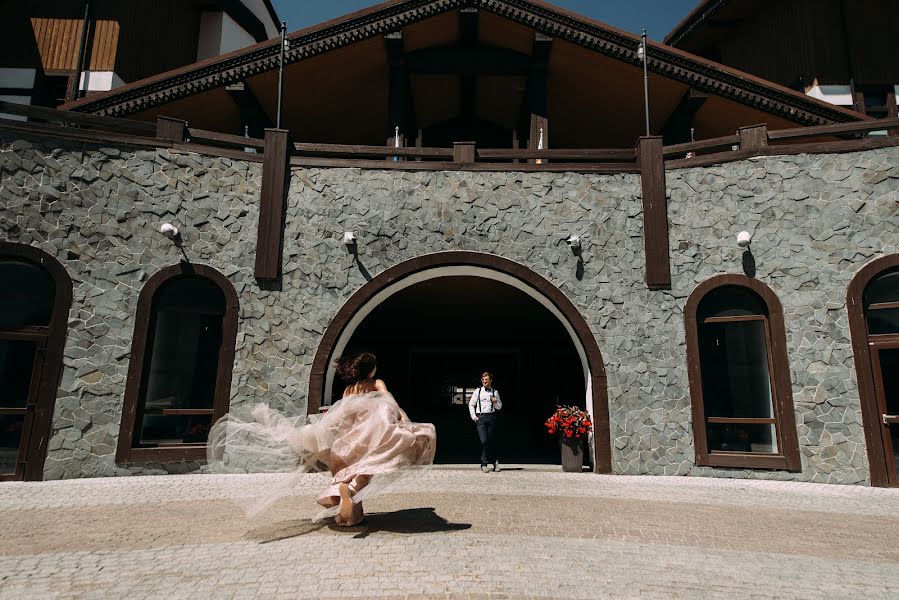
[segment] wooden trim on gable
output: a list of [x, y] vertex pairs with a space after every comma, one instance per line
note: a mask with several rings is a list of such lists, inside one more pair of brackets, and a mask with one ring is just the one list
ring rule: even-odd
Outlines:
[[[375, 36], [388, 34], [447, 11], [467, 7], [475, 7], [533, 28], [540, 34], [561, 39], [625, 62], [637, 65], [636, 49], [639, 37], [537, 0], [392, 0], [382, 4], [288, 35], [290, 49], [285, 54], [285, 62], [292, 63], [325, 53]], [[669, 46], [653, 42], [648, 45], [648, 67], [651, 72], [686, 84], [695, 89], [721, 96], [799, 124], [808, 125], [861, 120], [866, 117], [852, 111], [826, 103], [754, 76], [698, 57]], [[280, 43], [276, 38], [230, 54], [171, 71], [63, 106], [64, 109], [113, 116], [126, 116], [210, 89], [223, 86], [278, 67]]]

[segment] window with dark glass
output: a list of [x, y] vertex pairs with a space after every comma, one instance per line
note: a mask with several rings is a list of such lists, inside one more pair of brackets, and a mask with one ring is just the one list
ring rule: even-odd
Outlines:
[[20, 478], [32, 426], [31, 422], [49, 330], [56, 290], [54, 281], [48, 273], [35, 264], [21, 260], [0, 258], [0, 281], [5, 282], [0, 296], [0, 478]]
[[771, 382], [772, 378], [767, 339], [767, 320], [763, 302], [749, 290], [733, 287], [716, 290], [704, 298], [699, 307], [699, 345], [708, 450], [712, 452], [751, 452], [775, 454], [778, 448]]
[[863, 305], [868, 335], [867, 340], [874, 379], [874, 388], [884, 450], [884, 457], [890, 485], [899, 485], [899, 270], [893, 270], [878, 276], [867, 285], [863, 294]]
[[166, 282], [157, 292], [153, 301], [138, 412], [138, 417], [132, 440], [132, 447], [146, 447], [188, 444], [204, 444], [212, 424], [225, 304], [224, 294], [213, 282], [197, 277], [183, 277]]
[[[799, 460], [788, 374], [778, 378], [778, 369], [788, 369], [784, 348], [785, 338], [777, 300], [777, 327], [772, 327], [771, 304], [752, 288], [739, 285], [717, 285], [713, 283], [688, 303], [687, 325], [697, 464], [727, 467], [799, 469]], [[780, 347], [774, 348], [775, 335], [781, 338]], [[740, 276], [721, 276], [732, 279]], [[765, 288], [756, 282], [755, 287]]]

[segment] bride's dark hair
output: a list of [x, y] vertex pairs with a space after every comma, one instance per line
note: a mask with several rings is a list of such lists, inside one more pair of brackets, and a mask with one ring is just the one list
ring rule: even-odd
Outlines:
[[364, 352], [352, 357], [344, 357], [338, 358], [335, 362], [337, 375], [344, 381], [350, 385], [369, 378], [371, 371], [376, 368], [377, 364], [376, 358], [372, 353]]

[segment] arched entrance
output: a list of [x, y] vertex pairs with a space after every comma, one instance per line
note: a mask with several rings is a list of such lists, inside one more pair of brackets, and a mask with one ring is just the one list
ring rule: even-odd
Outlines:
[[855, 366], [857, 375], [863, 426], [872, 485], [882, 487], [899, 487], [899, 253], [874, 260], [863, 267], [851, 281], [847, 291], [847, 305]]
[[[349, 349], [357, 332], [371, 336], [381, 331], [379, 324], [369, 325], [363, 323], [370, 317], [384, 321], [386, 317], [378, 316], [379, 312], [397, 311], [421, 298], [431, 297], [452, 287], [452, 283], [463, 283], [466, 297], [479, 291], [471, 286], [475, 278], [482, 282], [491, 294], [500, 294], [504, 300], [515, 302], [515, 311], [526, 310], [531, 316], [539, 309], [545, 319], [534, 326], [558, 339], [547, 325], [552, 319], [570, 344], [572, 358], [576, 361], [583, 402], [559, 397], [560, 402], [583, 404], [592, 414], [595, 425], [594, 462], [597, 472], [611, 472], [611, 454], [609, 436], [606, 378], [601, 354], [591, 331], [580, 313], [561, 291], [544, 278], [518, 263], [497, 256], [473, 252], [443, 252], [412, 259], [386, 270], [354, 293], [338, 312], [326, 331], [314, 359], [310, 383], [308, 409], [310, 413], [317, 412], [326, 398], [330, 399], [334, 387], [333, 359]], [[464, 384], [474, 386], [481, 367], [475, 367], [463, 354], [453, 359], [450, 352], [443, 352], [437, 343], [428, 348], [419, 348], [420, 352], [412, 352], [419, 367], [406, 372], [424, 371], [435, 364], [434, 353], [441, 357], [441, 363], [450, 367], [442, 372], [473, 372]], [[515, 345], [498, 340], [486, 344], [487, 355], [476, 362], [493, 361], [512, 379], [523, 370], [521, 363], [515, 364]], [[549, 415], [543, 411], [537, 419], [537, 427]], [[409, 377], [405, 386], [415, 385], [416, 380]], [[506, 394], [515, 393], [514, 384]], [[447, 407], [451, 406], [452, 398], [447, 397]], [[522, 323], [520, 329], [525, 329], [528, 324]], [[554, 377], [549, 370], [547, 377]]]
[[72, 299], [72, 284], [63, 266], [50, 255], [34, 247], [0, 241], [0, 365], [0, 480], [41, 480], [48, 444], [52, 416], [60, 377], [69, 311]]

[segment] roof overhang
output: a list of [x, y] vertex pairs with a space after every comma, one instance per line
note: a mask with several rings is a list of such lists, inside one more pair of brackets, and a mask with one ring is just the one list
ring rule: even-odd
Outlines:
[[[538, 0], [391, 0], [363, 10], [288, 35], [289, 47], [285, 54], [285, 63], [294, 63], [377, 36], [382, 36], [445, 12], [467, 7], [475, 7], [532, 28], [539, 33], [561, 39], [632, 65], [640, 65], [636, 51], [640, 37]], [[688, 85], [694, 89], [723, 97], [801, 125], [811, 125], [862, 120], [866, 117], [853, 111], [832, 105], [751, 75], [662, 44], [649, 42], [647, 68], [653, 73]], [[281, 41], [274, 39], [222, 56], [213, 58], [136, 82], [108, 92], [63, 105], [63, 109], [117, 117], [124, 117], [211, 89], [231, 84], [266, 71], [278, 70]]]

